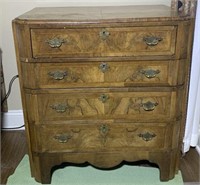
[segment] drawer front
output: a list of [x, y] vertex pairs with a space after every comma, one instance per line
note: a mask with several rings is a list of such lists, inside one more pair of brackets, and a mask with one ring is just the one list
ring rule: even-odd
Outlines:
[[91, 57], [114, 56], [149, 56], [172, 55], [175, 53], [176, 33], [176, 27], [172, 26], [162, 26], [158, 27], [137, 27], [111, 28], [113, 27], [105, 28], [86, 28], [46, 29], [31, 29], [32, 48], [33, 56], [34, 58], [47, 57]]
[[171, 139], [167, 137], [166, 131], [167, 129], [163, 126], [142, 126], [139, 124], [130, 124], [125, 123], [117, 124], [101, 123], [96, 124], [83, 124], [61, 125], [53, 125], [37, 127], [35, 133], [37, 136], [37, 144], [35, 148], [36, 151], [49, 152], [47, 151], [54, 152], [58, 151], [73, 152], [82, 152], [93, 151], [97, 152], [102, 151], [107, 151], [119, 150], [123, 148], [127, 148], [134, 147], [150, 149], [150, 150], [163, 148], [166, 144], [165, 143], [165, 138], [168, 139], [169, 144]]
[[35, 101], [33, 101], [34, 98], [30, 97], [27, 102], [29, 102], [32, 110], [33, 105], [37, 107], [34, 109], [38, 111], [40, 123], [49, 123], [49, 121], [58, 121], [75, 120], [98, 119], [132, 119], [144, 121], [168, 120], [175, 117], [176, 103], [176, 92], [124, 92], [120, 93], [116, 92], [112, 93], [87, 93], [75, 92], [77, 93], [55, 94], [44, 94], [36, 95]]
[[26, 88], [59, 88], [82, 87], [110, 87], [147, 86], [168, 86], [180, 84], [182, 83], [180, 76], [178, 79], [178, 61], [155, 61], [157, 62], [150, 61], [128, 62], [122, 61], [124, 62], [102, 62], [80, 63], [61, 63], [57, 64], [37, 63], [24, 63], [22, 64], [24, 79], [26, 79], [24, 82]]

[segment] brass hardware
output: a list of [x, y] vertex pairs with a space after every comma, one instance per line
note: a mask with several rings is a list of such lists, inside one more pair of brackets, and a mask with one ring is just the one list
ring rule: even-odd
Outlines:
[[57, 71], [53, 72], [50, 72], [47, 74], [53, 78], [53, 79], [58, 80], [62, 80], [66, 77], [64, 76], [67, 76], [67, 72], [66, 71], [62, 72], [64, 71]]
[[54, 136], [54, 139], [58, 140], [59, 143], [67, 143], [70, 138], [71, 140], [72, 136], [72, 135], [68, 133], [64, 133], [66, 134], [61, 134]]
[[103, 95], [100, 95], [99, 100], [103, 103], [105, 103], [109, 98], [109, 96], [105, 94], [101, 94]]
[[155, 78], [158, 73], [159, 75], [160, 71], [161, 70], [146, 69], [148, 70], [140, 70], [139, 72], [144, 75], [146, 76], [144, 77], [151, 79], [151, 78]]
[[99, 65], [99, 69], [104, 73], [109, 70], [110, 67], [109, 66], [107, 63], [102, 63]]
[[108, 125], [102, 124], [99, 128], [101, 143], [102, 141], [103, 146], [105, 146], [107, 140], [107, 136], [110, 129], [109, 129]]
[[162, 38], [154, 36], [146, 36], [148, 37], [144, 37], [143, 40], [148, 46], [156, 46], [159, 42], [163, 40]]
[[106, 125], [104, 124], [100, 126], [99, 129], [101, 133], [101, 134], [106, 135], [109, 131], [109, 127]]
[[145, 111], [153, 111], [158, 104], [156, 101], [156, 103], [149, 101], [145, 103], [142, 103], [142, 106]]
[[51, 48], [57, 48], [61, 47], [62, 44], [65, 43], [65, 39], [60, 39], [62, 38], [54, 37], [56, 38], [46, 40], [45, 42], [48, 43]]
[[50, 105], [51, 108], [55, 110], [57, 111], [55, 112], [62, 113], [63, 113], [67, 111], [67, 109], [70, 109], [70, 106], [66, 104], [58, 104], [56, 105]]
[[72, 129], [70, 130], [74, 133], [79, 133], [81, 130], [78, 128], [74, 128], [76, 129]]
[[126, 128], [126, 131], [129, 132], [134, 132], [139, 128]]
[[106, 40], [109, 36], [110, 35], [109, 31], [108, 31], [105, 29], [101, 30], [99, 33], [100, 37], [102, 40]]
[[59, 134], [58, 134], [52, 138], [54, 138], [54, 139], [59, 141], [61, 143], [67, 143], [69, 139], [70, 139], [74, 136], [73, 135], [77, 134], [82, 130], [78, 128], [72, 128], [74, 129], [70, 129], [72, 130], [67, 133]]
[[153, 133], [145, 132], [147, 133], [140, 133], [138, 136], [142, 138], [143, 140], [147, 142], [150, 141], [155, 137], [157, 136]]

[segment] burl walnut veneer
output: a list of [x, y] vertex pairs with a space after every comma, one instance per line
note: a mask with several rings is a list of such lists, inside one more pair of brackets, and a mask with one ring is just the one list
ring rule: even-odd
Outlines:
[[185, 123], [189, 75], [191, 59], [191, 48], [193, 36], [193, 18], [187, 15], [180, 15], [166, 6], [124, 6], [120, 7], [84, 7], [50, 8], [36, 8], [13, 20], [13, 27], [24, 114], [29, 151], [29, 156], [32, 176], [39, 182], [46, 183], [51, 183], [51, 170], [53, 166], [58, 165], [64, 162], [77, 163], [88, 162], [92, 165], [102, 168], [114, 167], [123, 161], [131, 162], [141, 160], [147, 160], [158, 165], [160, 172], [160, 180], [165, 181], [172, 179], [179, 169], [179, 158]]

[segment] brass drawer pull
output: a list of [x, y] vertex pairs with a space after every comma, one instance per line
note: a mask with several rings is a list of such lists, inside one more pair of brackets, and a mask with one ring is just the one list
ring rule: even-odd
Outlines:
[[140, 133], [138, 136], [142, 138], [143, 140], [147, 142], [150, 141], [155, 137], [157, 136], [153, 133], [146, 132], [144, 133]]
[[53, 139], [58, 140], [59, 143], [67, 143], [69, 139], [73, 138], [72, 137], [72, 135], [68, 133], [64, 133], [66, 134], [60, 134], [53, 137], [55, 138]]
[[48, 43], [51, 48], [57, 48], [61, 47], [62, 44], [66, 42], [64, 41], [66, 40], [56, 37], [55, 38], [46, 40], [45, 42]]
[[67, 75], [67, 71], [56, 71], [54, 72], [50, 72], [47, 74], [53, 78], [53, 79], [58, 80], [63, 80]]
[[82, 130], [78, 128], [75, 128], [70, 130], [74, 133], [78, 133]]
[[105, 30], [107, 29], [102, 29], [99, 33], [99, 35], [102, 40], [106, 40], [109, 36], [110, 35], [109, 31]]
[[104, 73], [110, 69], [109, 65], [106, 63], [102, 63], [99, 65], [99, 69]]
[[55, 110], [55, 111], [59, 113], [63, 113], [70, 109], [70, 106], [66, 104], [59, 104], [55, 105], [50, 105], [51, 108]]
[[103, 95], [100, 95], [99, 100], [103, 103], [105, 103], [109, 98], [109, 96], [105, 94], [101, 94]]
[[156, 46], [159, 42], [163, 40], [162, 38], [154, 36], [146, 36], [148, 37], [144, 37], [143, 40], [148, 46]]
[[129, 132], [134, 132], [139, 129], [137, 128], [126, 128], [126, 131]]
[[160, 71], [161, 70], [146, 69], [148, 70], [140, 70], [139, 72], [145, 76], [147, 78], [152, 79], [150, 78], [155, 78], [158, 73], [159, 75]]
[[153, 111], [158, 104], [156, 101], [156, 103], [149, 101], [145, 103], [142, 103], [142, 106], [145, 111]]

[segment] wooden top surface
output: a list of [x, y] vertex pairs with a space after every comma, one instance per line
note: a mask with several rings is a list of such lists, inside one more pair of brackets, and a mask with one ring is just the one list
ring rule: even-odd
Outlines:
[[163, 5], [139, 5], [135, 6], [115, 6], [83, 7], [41, 7], [35, 8], [28, 12], [22, 15], [17, 18], [19, 20], [42, 21], [55, 21], [55, 20], [71, 22], [91, 22], [100, 21], [109, 22], [115, 19], [116, 20], [124, 22], [131, 21], [145, 21], [149, 20], [153, 21], [160, 20], [173, 20], [188, 19], [188, 16], [179, 16], [176, 11], [173, 11], [170, 7]]

